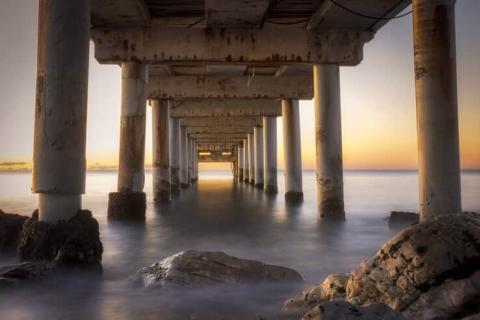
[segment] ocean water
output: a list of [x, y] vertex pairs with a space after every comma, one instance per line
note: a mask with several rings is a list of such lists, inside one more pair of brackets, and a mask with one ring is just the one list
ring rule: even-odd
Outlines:
[[[304, 171], [304, 203], [294, 206], [286, 205], [283, 195], [283, 174], [279, 171], [279, 194], [274, 197], [265, 195], [262, 191], [246, 184], [233, 182], [229, 171], [200, 171], [200, 181], [167, 205], [154, 205], [151, 195], [151, 173], [146, 174], [146, 191], [149, 196], [146, 223], [108, 223], [106, 217], [108, 193], [116, 189], [116, 172], [90, 172], [87, 177], [87, 190], [84, 200], [84, 207], [91, 210], [99, 222], [104, 251], [102, 277], [75, 271], [67, 277], [62, 277], [53, 286], [42, 286], [0, 294], [0, 319], [213, 319], [246, 319], [275, 318], [285, 300], [306, 286], [318, 282], [331, 273], [351, 271], [363, 260], [376, 252], [383, 243], [401, 230], [402, 226], [390, 226], [386, 218], [391, 210], [418, 211], [417, 173], [412, 171], [346, 171], [345, 176], [345, 197], [347, 221], [338, 223], [324, 223], [317, 221], [315, 175], [313, 171]], [[145, 290], [131, 287], [127, 279], [134, 271], [179, 251], [189, 249], [222, 251], [235, 256], [291, 267], [299, 271], [306, 280], [303, 285], [253, 285], [171, 290]], [[0, 178], [0, 208], [5, 211], [29, 215], [35, 209], [36, 197], [30, 194], [30, 173], [1, 173]], [[480, 211], [480, 171], [469, 171], [462, 173], [463, 210]], [[17, 261], [14, 256], [0, 256], [0, 267]]]

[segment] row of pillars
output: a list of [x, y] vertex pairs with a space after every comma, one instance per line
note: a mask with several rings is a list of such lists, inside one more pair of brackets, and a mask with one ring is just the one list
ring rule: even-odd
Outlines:
[[[32, 191], [39, 194], [39, 218], [44, 221], [55, 221], [71, 218], [81, 207], [81, 196], [85, 191], [86, 163], [86, 135], [88, 72], [91, 9], [89, 0], [64, 1], [60, 0], [40, 0], [37, 89], [35, 116], [33, 176]], [[461, 203], [455, 45], [454, 10], [455, 0], [413, 0], [415, 74], [418, 136], [420, 205], [421, 220], [429, 219], [436, 215], [461, 211]], [[314, 70], [318, 201], [320, 215], [344, 218], [340, 109], [339, 70], [338, 65], [315, 65]], [[136, 62], [125, 62], [122, 66], [122, 117], [120, 151], [120, 170], [118, 180], [118, 193], [129, 193], [141, 196], [144, 184], [145, 106], [145, 96], [147, 81], [147, 66]], [[301, 185], [300, 164], [300, 136], [293, 134], [290, 139], [285, 137], [287, 185], [296, 186]], [[285, 136], [299, 131], [298, 113], [295, 101], [283, 101], [283, 116]], [[167, 181], [169, 171], [165, 166], [163, 156], [156, 158], [156, 181]], [[176, 163], [183, 160], [172, 155], [171, 185], [177, 183], [177, 174], [185, 180], [185, 173]], [[248, 159], [249, 167], [243, 167], [244, 171], [253, 169], [255, 151], [249, 146]], [[173, 146], [180, 146], [184, 142], [177, 141], [174, 134], [171, 141]], [[165, 130], [165, 123], [158, 124], [159, 130]], [[264, 184], [270, 185], [268, 179], [264, 175]], [[166, 185], [160, 188], [160, 194], [167, 189]], [[184, 151], [189, 147], [185, 141]], [[172, 123], [172, 127], [178, 127], [177, 123]], [[293, 193], [300, 188], [292, 188]]]
[[[277, 178], [277, 126], [276, 117], [268, 116], [263, 117], [263, 126], [254, 127], [253, 133], [249, 133], [247, 137], [237, 151], [238, 161], [238, 179], [256, 186], [256, 187], [264, 189], [265, 193], [274, 194], [278, 193]], [[285, 196], [288, 202], [297, 202], [303, 200], [302, 172], [301, 141], [299, 109], [299, 104], [298, 100], [282, 100], [282, 107], [283, 133], [284, 146], [285, 171]]]

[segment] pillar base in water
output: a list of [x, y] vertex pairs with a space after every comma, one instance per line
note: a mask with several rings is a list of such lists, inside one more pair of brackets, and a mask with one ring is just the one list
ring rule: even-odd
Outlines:
[[146, 207], [146, 194], [143, 192], [113, 192], [109, 194], [108, 213], [108, 218], [114, 220], [141, 220], [145, 219]]
[[255, 179], [254, 181], [253, 179], [249, 181], [250, 184], [254, 186], [255, 184]]
[[177, 196], [181, 194], [181, 188], [179, 184], [171, 184], [171, 195], [173, 196]]
[[277, 186], [269, 185], [265, 185], [264, 188], [265, 193], [270, 194], [277, 194], [278, 192], [278, 188]]
[[189, 184], [187, 183], [181, 183], [180, 185], [182, 189], [187, 189], [189, 186]]
[[76, 214], [68, 219], [55, 222], [51, 222], [39, 221], [39, 213], [37, 209], [30, 219], [26, 220], [19, 238], [19, 242], [17, 250], [20, 261], [47, 261], [66, 266], [99, 267], [101, 263], [103, 248], [99, 235], [99, 227], [98, 223], [89, 210], [78, 210]]
[[191, 184], [192, 184], [196, 183], [198, 179], [196, 178], [191, 178], [190, 182], [191, 180]]
[[256, 183], [255, 186], [256, 187], [260, 189], [263, 189], [264, 188], [264, 184], [262, 183]]
[[332, 199], [328, 200], [326, 200], [319, 204], [318, 210], [319, 214], [319, 218], [323, 219], [334, 220], [345, 220], [345, 213], [343, 203], [343, 201]]
[[285, 198], [287, 202], [292, 203], [298, 203], [303, 201], [303, 192], [290, 191], [285, 194]]
[[163, 190], [154, 194], [154, 201], [160, 203], [167, 203], [171, 201], [171, 194], [170, 190]]

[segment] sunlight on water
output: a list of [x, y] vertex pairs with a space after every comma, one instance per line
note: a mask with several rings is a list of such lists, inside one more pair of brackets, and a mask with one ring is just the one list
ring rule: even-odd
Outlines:
[[[417, 176], [415, 172], [345, 172], [345, 191], [347, 218], [346, 223], [328, 224], [317, 222], [315, 172], [304, 171], [305, 202], [297, 206], [287, 206], [284, 200], [283, 173], [279, 173], [279, 194], [273, 197], [265, 195], [262, 191], [244, 183], [233, 183], [230, 170], [200, 172], [200, 180], [168, 205], [155, 205], [151, 196], [152, 175], [147, 172], [145, 190], [149, 196], [146, 223], [106, 223], [107, 194], [116, 189], [116, 172], [90, 172], [87, 177], [87, 192], [84, 198], [84, 207], [91, 210], [99, 222], [104, 251], [103, 260], [104, 274], [101, 280], [80, 273], [60, 281], [52, 288], [34, 288], [6, 294], [0, 293], [0, 319], [253, 319], [278, 313], [284, 300], [301, 289], [293, 286], [256, 285], [167, 291], [151, 291], [131, 288], [126, 280], [134, 271], [179, 251], [189, 249], [220, 251], [236, 256], [294, 268], [304, 276], [307, 284], [320, 281], [329, 273], [350, 271], [361, 261], [376, 251], [381, 244], [400, 230], [390, 226], [385, 219], [391, 210], [416, 211], [418, 206]], [[5, 211], [30, 215], [35, 208], [36, 196], [29, 194], [31, 176], [25, 173], [0, 174], [0, 208]], [[469, 172], [462, 175], [463, 206], [465, 210], [480, 211], [480, 172]], [[0, 257], [0, 266], [15, 262], [15, 257]]]

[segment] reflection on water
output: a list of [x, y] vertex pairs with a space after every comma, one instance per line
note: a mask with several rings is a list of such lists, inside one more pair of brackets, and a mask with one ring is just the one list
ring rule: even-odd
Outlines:
[[[300, 289], [291, 286], [257, 285], [229, 287], [181, 289], [169, 292], [132, 289], [126, 280], [135, 270], [181, 250], [191, 249], [224, 251], [229, 254], [294, 268], [303, 275], [307, 283], [318, 282], [329, 273], [350, 271], [362, 260], [376, 251], [379, 246], [399, 230], [390, 228], [385, 218], [390, 210], [417, 210], [417, 175], [412, 172], [347, 172], [345, 179], [347, 218], [346, 223], [316, 223], [315, 177], [313, 172], [304, 172], [305, 203], [295, 206], [286, 206], [283, 196], [283, 179], [279, 176], [279, 195], [272, 197], [249, 185], [233, 183], [227, 171], [219, 173], [208, 172], [201, 175], [199, 183], [187, 190], [169, 205], [155, 205], [150, 196], [146, 223], [106, 223], [106, 202], [108, 192], [115, 189], [116, 177], [115, 173], [89, 173], [84, 207], [92, 210], [100, 224], [102, 240], [105, 248], [103, 258], [104, 273], [102, 279], [79, 273], [61, 279], [51, 288], [41, 287], [0, 295], [0, 319], [256, 319], [260, 316], [269, 316], [279, 311], [284, 300]], [[35, 208], [35, 197], [28, 194], [30, 179], [29, 174], [0, 174], [0, 207], [6, 211], [28, 214]], [[480, 173], [469, 173], [462, 175], [464, 209], [480, 211]], [[14, 257], [0, 257], [0, 266], [14, 262]], [[151, 175], [147, 175], [146, 191], [151, 196]]]

